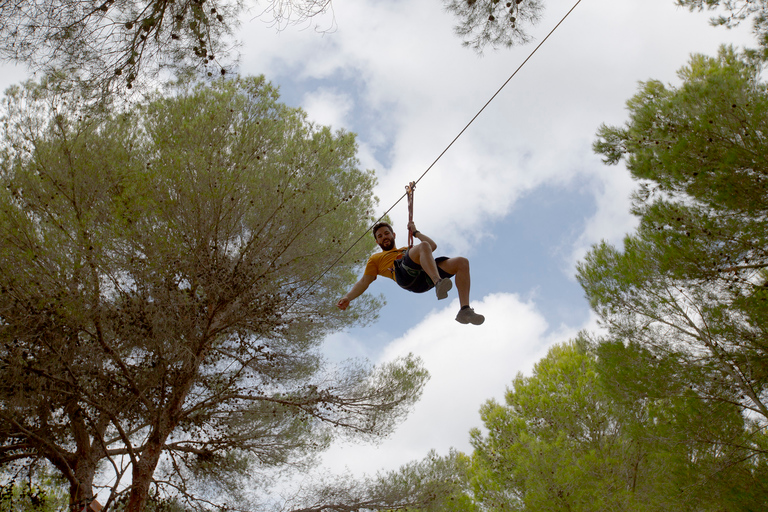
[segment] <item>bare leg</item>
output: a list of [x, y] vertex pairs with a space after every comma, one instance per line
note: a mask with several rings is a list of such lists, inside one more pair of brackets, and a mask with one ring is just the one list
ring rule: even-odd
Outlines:
[[469, 261], [463, 257], [454, 257], [447, 260], [440, 262], [439, 266], [445, 271], [455, 275], [455, 281], [460, 301], [460, 306], [469, 306], [470, 285], [471, 283]]
[[439, 267], [444, 270], [455, 275], [456, 286], [458, 290], [460, 300], [461, 308], [456, 317], [456, 321], [462, 324], [470, 324], [479, 325], [483, 324], [485, 320], [484, 316], [476, 313], [473, 309], [469, 307], [470, 279], [470, 268], [468, 260], [463, 257], [454, 257], [439, 263]]

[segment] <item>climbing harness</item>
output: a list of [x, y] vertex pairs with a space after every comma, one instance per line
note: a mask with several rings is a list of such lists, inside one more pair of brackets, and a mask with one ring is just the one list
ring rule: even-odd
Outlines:
[[405, 187], [408, 203], [408, 215], [409, 213], [408, 222], [409, 220], [408, 229], [408, 240], [409, 248], [413, 248], [413, 233], [410, 228], [410, 226], [413, 221], [413, 194], [416, 186], [416, 182], [412, 181]]

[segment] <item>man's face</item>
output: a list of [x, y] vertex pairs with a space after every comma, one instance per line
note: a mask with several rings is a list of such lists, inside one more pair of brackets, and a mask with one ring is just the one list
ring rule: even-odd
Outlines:
[[383, 251], [388, 251], [396, 248], [395, 243], [395, 233], [391, 231], [388, 227], [384, 226], [376, 231], [375, 235], [376, 243], [380, 246]]

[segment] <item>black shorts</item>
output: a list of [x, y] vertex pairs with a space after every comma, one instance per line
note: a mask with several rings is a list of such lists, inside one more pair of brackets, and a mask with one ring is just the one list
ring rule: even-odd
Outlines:
[[[432, 280], [419, 264], [416, 264], [409, 256], [407, 251], [401, 259], [395, 261], [394, 265], [395, 273], [395, 280], [400, 287], [409, 291], [416, 293], [423, 293], [433, 288], [434, 284]], [[438, 271], [441, 278], [448, 278], [453, 277], [453, 274], [448, 273], [438, 266]], [[434, 260], [439, 263], [448, 259], [448, 257], [439, 257]]]

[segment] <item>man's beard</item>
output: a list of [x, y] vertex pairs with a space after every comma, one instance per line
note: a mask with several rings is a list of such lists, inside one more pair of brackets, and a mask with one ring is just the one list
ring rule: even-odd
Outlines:
[[383, 249], [381, 250], [387, 251], [391, 250], [395, 248], [395, 245], [393, 240], [386, 240], [379, 244], [379, 246]]

